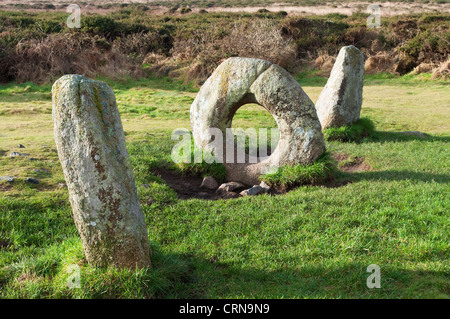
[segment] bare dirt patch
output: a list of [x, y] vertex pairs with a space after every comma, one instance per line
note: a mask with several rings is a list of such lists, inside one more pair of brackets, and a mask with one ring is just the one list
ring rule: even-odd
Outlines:
[[201, 183], [202, 185], [203, 178], [199, 176], [190, 176], [186, 175], [184, 176], [175, 172], [165, 169], [160, 168], [154, 171], [155, 175], [161, 178], [176, 192], [179, 199], [189, 199], [193, 198], [209, 200], [213, 200], [224, 199], [224, 194], [219, 194], [212, 190], [200, 187]]
[[[228, 192], [217, 193], [216, 191], [200, 187], [204, 178], [198, 176], [180, 175], [182, 174], [163, 168], [158, 168], [153, 173], [165, 181], [167, 185], [173, 189], [176, 192], [179, 199], [185, 200], [194, 198], [208, 200], [217, 200], [221, 199], [225, 200], [243, 197], [238, 194], [240, 193]], [[322, 186], [328, 188], [336, 188], [344, 186], [353, 182], [349, 180], [340, 180], [333, 178], [322, 184], [314, 185], [317, 186]], [[281, 195], [300, 187], [297, 185], [293, 186], [275, 186], [270, 189], [267, 194], [272, 195]], [[251, 186], [247, 186], [249, 189]]]
[[[216, 191], [200, 187], [204, 178], [197, 176], [190, 176], [184, 175], [165, 169], [160, 168], [154, 171], [154, 174], [163, 179], [177, 194], [178, 198], [184, 200], [193, 198], [209, 200], [230, 199], [241, 197], [239, 193], [227, 192], [217, 193]], [[287, 189], [287, 188], [278, 187], [270, 189], [269, 194], [274, 195], [286, 193], [288, 191], [292, 188]], [[246, 187], [250, 188], [251, 186]]]
[[[217, 7], [207, 8], [207, 12], [247, 12], [249, 13], [256, 12], [261, 9], [265, 9], [276, 12], [279, 11], [284, 11], [289, 14], [318, 15], [323, 15], [335, 13], [349, 15], [358, 12], [366, 12], [369, 5], [374, 3], [362, 1], [360, 2], [334, 3], [326, 3], [322, 5], [304, 6], [285, 5], [276, 3], [265, 6], [231, 7]], [[415, 13], [430, 12], [450, 12], [450, 4], [428, 3], [429, 4], [421, 3], [413, 4], [405, 2], [384, 2], [380, 4], [382, 16], [390, 16]]]
[[368, 171], [372, 170], [372, 167], [366, 162], [364, 157], [358, 157], [350, 156], [344, 153], [337, 153], [332, 156], [334, 160], [338, 161], [338, 167], [341, 171], [346, 172], [361, 172]]

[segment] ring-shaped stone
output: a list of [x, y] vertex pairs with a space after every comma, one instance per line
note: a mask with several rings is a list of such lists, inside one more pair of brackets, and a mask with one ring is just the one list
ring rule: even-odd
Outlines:
[[251, 161], [240, 163], [233, 161], [227, 164], [225, 142], [222, 149], [223, 162], [227, 172], [227, 180], [240, 182], [250, 185], [258, 183], [260, 175], [274, 171], [279, 167], [287, 165], [304, 164], [310, 164], [319, 158], [325, 150], [325, 144], [319, 120], [313, 103], [295, 79], [285, 70], [279, 66], [264, 60], [249, 58], [236, 58], [228, 59], [221, 64], [217, 68], [203, 85], [191, 106], [190, 115], [194, 141], [198, 147], [211, 151], [218, 150], [211, 148], [216, 137], [211, 133], [218, 129], [226, 136], [226, 129], [231, 127], [233, 117], [238, 109], [245, 104], [255, 103], [261, 106], [271, 113], [277, 123], [280, 135], [277, 147], [269, 157], [259, 159], [256, 164]]

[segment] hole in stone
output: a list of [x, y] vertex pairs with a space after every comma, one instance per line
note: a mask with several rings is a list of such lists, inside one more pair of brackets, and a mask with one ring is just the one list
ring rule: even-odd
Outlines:
[[280, 137], [277, 123], [273, 115], [261, 106], [253, 103], [251, 104], [245, 104], [238, 109], [233, 117], [231, 126], [234, 137], [236, 150], [243, 149], [246, 156], [258, 156], [258, 162], [263, 160], [272, 154], [276, 148]]

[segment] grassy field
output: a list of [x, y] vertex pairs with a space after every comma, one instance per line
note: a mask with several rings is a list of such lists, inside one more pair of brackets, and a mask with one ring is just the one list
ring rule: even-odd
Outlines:
[[[359, 143], [327, 142], [327, 149], [334, 154], [345, 154], [352, 158], [364, 158], [367, 170], [339, 173], [338, 180], [349, 182], [340, 187], [304, 186], [279, 196], [265, 195], [228, 200], [208, 201], [198, 199], [178, 200], [174, 191], [152, 172], [156, 167], [170, 167], [171, 133], [174, 128], [190, 128], [189, 108], [199, 88], [168, 78], [108, 82], [114, 90], [121, 114], [139, 195], [146, 220], [153, 252], [153, 269], [137, 271], [92, 268], [86, 263], [78, 234], [72, 219], [67, 190], [59, 185], [64, 179], [55, 149], [51, 116], [51, 86], [28, 83], [0, 85], [0, 176], [16, 176], [13, 184], [0, 180], [0, 298], [360, 298], [446, 298], [450, 296], [449, 259], [450, 105], [449, 82], [429, 80], [429, 75], [396, 77], [381, 74], [366, 77], [362, 115], [371, 119], [376, 125], [376, 135]], [[238, 111], [233, 127], [265, 127], [273, 125], [272, 117], [260, 107], [252, 105]], [[327, 79], [303, 73], [296, 78], [314, 102]], [[368, 289], [366, 267], [375, 263], [381, 267], [381, 289]], [[81, 288], [69, 289], [66, 284], [70, 264], [81, 266]], [[426, 133], [425, 137], [406, 135], [401, 131], [420, 131]], [[27, 153], [28, 157], [9, 157], [13, 151]], [[39, 179], [37, 186], [23, 181], [29, 177]]]

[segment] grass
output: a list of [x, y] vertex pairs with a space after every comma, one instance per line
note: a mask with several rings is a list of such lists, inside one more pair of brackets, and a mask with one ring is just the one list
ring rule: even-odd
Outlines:
[[[57, 185], [64, 180], [54, 145], [51, 115], [50, 87], [27, 84], [0, 85], [0, 176], [11, 175], [18, 177], [13, 184], [0, 181], [0, 298], [449, 298], [449, 219], [450, 203], [448, 196], [450, 167], [448, 161], [450, 140], [448, 82], [431, 81], [414, 77], [390, 78], [368, 76], [365, 83], [362, 115], [375, 123], [377, 138], [365, 138], [359, 143], [326, 142], [328, 153], [346, 153], [351, 158], [364, 158], [373, 170], [361, 172], [339, 172], [337, 179], [353, 181], [341, 187], [301, 186], [283, 195], [275, 196], [264, 195], [229, 200], [207, 201], [198, 199], [178, 200], [174, 191], [152, 172], [158, 167], [171, 167], [170, 153], [175, 142], [170, 139], [173, 128], [190, 128], [189, 108], [198, 88], [167, 78], [132, 81], [109, 82], [116, 94], [126, 135], [126, 140], [147, 225], [153, 253], [151, 270], [129, 271], [113, 269], [95, 269], [87, 265], [71, 213], [67, 190]], [[271, 127], [273, 123], [264, 110], [252, 106], [237, 113], [233, 126]], [[381, 289], [368, 289], [366, 267], [375, 263], [381, 267]], [[81, 288], [67, 288], [68, 266], [78, 264], [81, 271]], [[299, 80], [306, 93], [315, 101], [322, 87], [302, 75]], [[28, 153], [37, 160], [8, 157], [13, 150]], [[424, 138], [401, 134], [407, 130], [417, 130], [428, 134]], [[35, 177], [41, 182], [34, 186], [23, 181], [28, 177]], [[24, 144], [26, 149], [18, 149], [17, 144]]]
[[368, 118], [360, 118], [354, 123], [348, 126], [336, 127], [338, 128], [332, 127], [328, 128], [323, 131], [325, 139], [329, 141], [354, 142], [359, 142], [365, 138], [375, 138], [375, 127], [372, 121]]
[[317, 185], [326, 182], [334, 177], [336, 169], [336, 164], [329, 153], [325, 152], [317, 161], [309, 165], [304, 165], [298, 164], [294, 166], [286, 166], [282, 167], [275, 173], [263, 175], [261, 176], [261, 180], [272, 186], [277, 186], [288, 187], [306, 185]]

